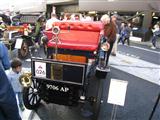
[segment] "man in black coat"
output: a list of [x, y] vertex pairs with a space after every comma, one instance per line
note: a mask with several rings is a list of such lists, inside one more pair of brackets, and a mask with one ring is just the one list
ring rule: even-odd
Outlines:
[[18, 108], [15, 95], [12, 87], [9, 81], [1, 64], [0, 65], [0, 120], [21, 120], [21, 118], [19, 114]]
[[6, 75], [4, 70], [6, 70], [10, 68], [10, 64], [9, 60], [8, 51], [5, 45], [4, 44], [0, 42], [0, 120], [21, 120], [20, 116], [19, 115], [18, 108], [15, 95], [12, 87]]
[[10, 60], [7, 47], [5, 45], [3, 42], [0, 42], [0, 64], [2, 67], [2, 69], [3, 67], [5, 71], [6, 70], [10, 68]]

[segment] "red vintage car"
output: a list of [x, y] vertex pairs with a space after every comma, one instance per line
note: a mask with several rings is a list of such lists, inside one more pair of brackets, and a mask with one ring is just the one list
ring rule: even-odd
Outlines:
[[[102, 96], [102, 92], [103, 78], [108, 74], [104, 70], [96, 69], [97, 65], [105, 61], [98, 62], [100, 61], [99, 56], [99, 52], [101, 44], [100, 33], [102, 26], [101, 22], [92, 22], [70, 21], [62, 21], [53, 23], [53, 28], [49, 30], [45, 31], [46, 38], [44, 41], [46, 48], [47, 58], [43, 59], [37, 58], [32, 58], [31, 63], [31, 67], [32, 75], [28, 76], [28, 75], [22, 77], [24, 78], [29, 77], [33, 83], [24, 88], [24, 103], [27, 109], [33, 109], [37, 108], [41, 100], [41, 99], [49, 103], [53, 103], [68, 106], [77, 106], [81, 105], [82, 106], [87, 104], [91, 105], [93, 112], [94, 119], [98, 118]], [[22, 83], [25, 83], [22, 78]], [[95, 75], [97, 76], [95, 79]]]

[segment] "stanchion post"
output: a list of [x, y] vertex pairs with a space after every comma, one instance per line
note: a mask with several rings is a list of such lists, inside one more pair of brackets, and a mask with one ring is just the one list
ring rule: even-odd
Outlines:
[[116, 105], [114, 104], [112, 109], [111, 118], [110, 120], [116, 120], [116, 117], [118, 105]]
[[157, 98], [156, 102], [150, 115], [149, 120], [152, 120], [153, 115], [156, 109], [156, 107], [157, 107], [160, 100], [160, 92]]

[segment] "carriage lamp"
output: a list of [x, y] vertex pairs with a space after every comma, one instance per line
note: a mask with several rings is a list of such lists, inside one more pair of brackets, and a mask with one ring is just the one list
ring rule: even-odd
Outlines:
[[54, 26], [52, 29], [52, 33], [56, 35], [58, 35], [60, 33], [60, 29], [59, 26]]
[[47, 36], [43, 35], [41, 38], [42, 43], [45, 45], [47, 44], [48, 40]]
[[58, 34], [60, 33], [60, 29], [59, 26], [54, 26], [52, 29], [52, 33], [56, 36], [53, 36], [52, 41], [54, 41], [56, 43], [55, 50], [54, 59], [57, 59], [58, 49], [58, 42], [60, 42], [59, 39]]

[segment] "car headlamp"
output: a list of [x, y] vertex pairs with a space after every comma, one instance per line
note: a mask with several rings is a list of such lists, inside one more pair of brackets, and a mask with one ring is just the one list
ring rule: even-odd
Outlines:
[[59, 26], [54, 26], [52, 29], [52, 33], [56, 35], [59, 34], [60, 30]]

